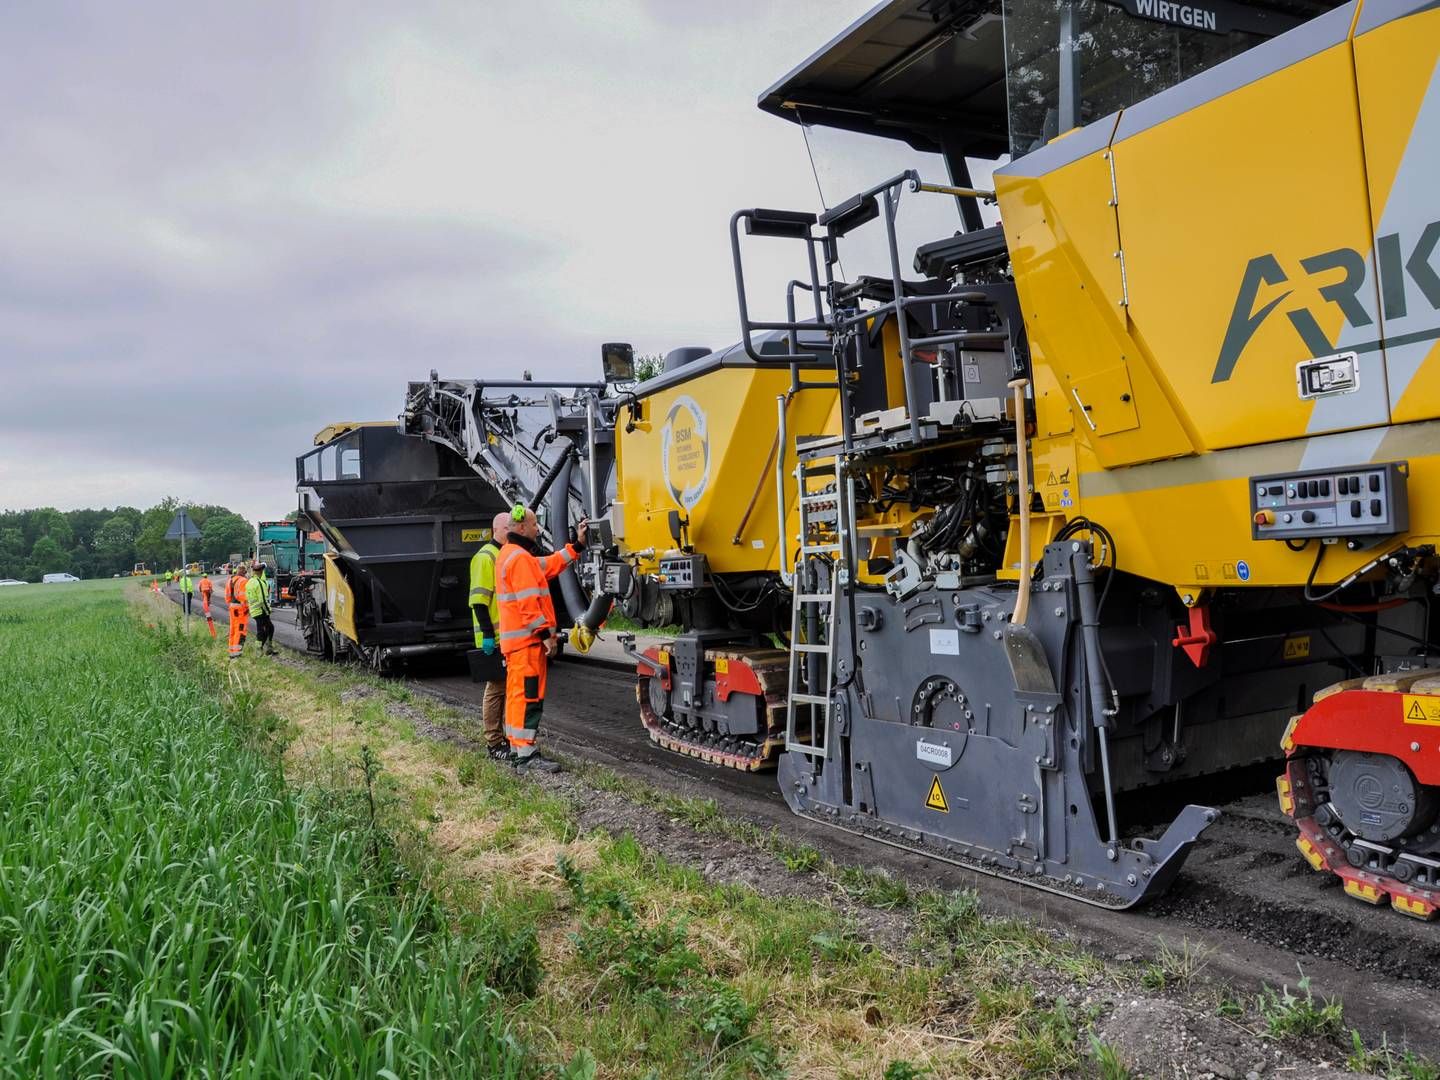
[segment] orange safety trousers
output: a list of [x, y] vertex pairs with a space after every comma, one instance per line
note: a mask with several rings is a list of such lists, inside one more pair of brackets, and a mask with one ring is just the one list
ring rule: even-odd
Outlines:
[[534, 752], [545, 694], [548, 659], [541, 644], [533, 643], [506, 653], [505, 733], [513, 752], [520, 756], [526, 756]]
[[231, 658], [240, 656], [243, 648], [245, 624], [241, 616], [243, 610], [239, 605], [233, 604], [228, 605], [229, 627], [228, 652]]
[[243, 601], [245, 582], [243, 577], [233, 577], [227, 582], [226, 590], [229, 624], [229, 656], [234, 657], [241, 655], [247, 634], [248, 606]]

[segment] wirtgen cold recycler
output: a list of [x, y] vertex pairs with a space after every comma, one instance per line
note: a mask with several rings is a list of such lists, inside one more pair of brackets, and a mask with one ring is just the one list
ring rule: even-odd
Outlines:
[[[1190, 805], [1157, 840], [1133, 838], [1117, 796], [1286, 755], [1279, 795], [1312, 865], [1338, 873], [1353, 896], [1427, 918], [1440, 906], [1440, 678], [1433, 611], [1440, 518], [1440, 11], [1422, 0], [1161, 4], [1140, 0], [896, 0], [877, 8], [761, 96], [761, 108], [806, 126], [814, 152], [831, 129], [879, 147], [860, 161], [913, 158], [858, 192], [834, 192], [825, 211], [742, 210], [730, 222], [744, 339], [737, 349], [677, 356], [672, 372], [620, 392], [600, 386], [567, 398], [568, 447], [591, 468], [583, 508], [606, 523], [580, 599], [683, 620], [691, 632], [637, 656], [642, 716], [665, 745], [749, 768], [779, 751], [779, 784], [795, 812], [883, 841], [1109, 906], [1126, 907], [1162, 891], [1216, 811]], [[752, 317], [742, 254], [765, 237], [794, 244], [799, 268], [783, 317]], [[473, 384], [412, 384], [405, 429], [433, 437], [437, 402]], [[912, 249], [906, 229], [927, 202], [954, 217]]]

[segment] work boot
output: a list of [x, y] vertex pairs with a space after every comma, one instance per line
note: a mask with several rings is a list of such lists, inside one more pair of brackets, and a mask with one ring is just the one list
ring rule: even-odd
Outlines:
[[559, 763], [545, 757], [538, 752], [535, 752], [523, 757], [516, 756], [513, 763], [518, 772], [542, 772], [551, 773], [560, 771], [561, 767]]

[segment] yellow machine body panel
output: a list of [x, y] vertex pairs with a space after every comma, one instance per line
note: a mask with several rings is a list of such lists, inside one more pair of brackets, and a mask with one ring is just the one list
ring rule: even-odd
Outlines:
[[[648, 393], [642, 383], [638, 390], [642, 418], [631, 431], [623, 420], [617, 427], [617, 512], [624, 547], [634, 553], [653, 548], [657, 556], [677, 548], [669, 524], [672, 510], [688, 520], [689, 544], [705, 554], [712, 573], [776, 572], [780, 567], [774, 458], [778, 448], [777, 399], [790, 389], [790, 368], [747, 365], [714, 368]], [[787, 429], [792, 433], [820, 434], [839, 432], [838, 393], [832, 388], [804, 389], [787, 402]], [[794, 535], [798, 527], [792, 438], [784, 459], [786, 519], [783, 535]], [[823, 382], [826, 372], [805, 371], [801, 381]], [[649, 570], [654, 560], [644, 560], [641, 567]]]
[[[1375, 10], [1349, 5], [1020, 159], [996, 173], [996, 191], [1026, 325], [1034, 378], [1033, 485], [1047, 513], [1098, 520], [1115, 535], [1122, 568], [1193, 594], [1210, 587], [1303, 585], [1314, 564], [1315, 546], [1296, 553], [1277, 541], [1252, 538], [1250, 476], [1406, 461], [1409, 529], [1360, 552], [1329, 544], [1316, 583], [1332, 584], [1394, 546], [1440, 538], [1440, 142], [1440, 9], [1392, 17], [1397, 8], [1372, 2]], [[1297, 364], [1336, 355], [1353, 357], [1356, 386], [1348, 392], [1302, 396]]]
[[328, 551], [324, 557], [327, 608], [335, 629], [349, 640], [358, 643], [358, 632], [355, 625], [356, 602], [353, 591], [338, 567], [336, 554]]
[[1379, 268], [1380, 303], [1377, 320], [1383, 335], [1391, 420], [1400, 423], [1440, 416], [1440, 196], [1440, 55], [1440, 9], [1432, 8], [1370, 28], [1363, 8], [1353, 41], [1359, 108], [1365, 144], [1369, 205], [1376, 242], [1371, 264]]

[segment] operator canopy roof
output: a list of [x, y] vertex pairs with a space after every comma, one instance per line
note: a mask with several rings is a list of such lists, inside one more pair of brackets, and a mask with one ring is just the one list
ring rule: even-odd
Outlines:
[[[1264, 3], [1212, 0], [891, 0], [881, 3], [760, 96], [761, 109], [805, 124], [834, 127], [903, 140], [917, 150], [944, 153], [955, 175], [958, 158], [993, 158], [1009, 152], [1018, 157], [1062, 131], [1120, 109], [1335, 7], [1331, 0], [1274, 0]], [[1079, 90], [1068, 125], [1060, 122], [1061, 39], [1071, 41]]]

